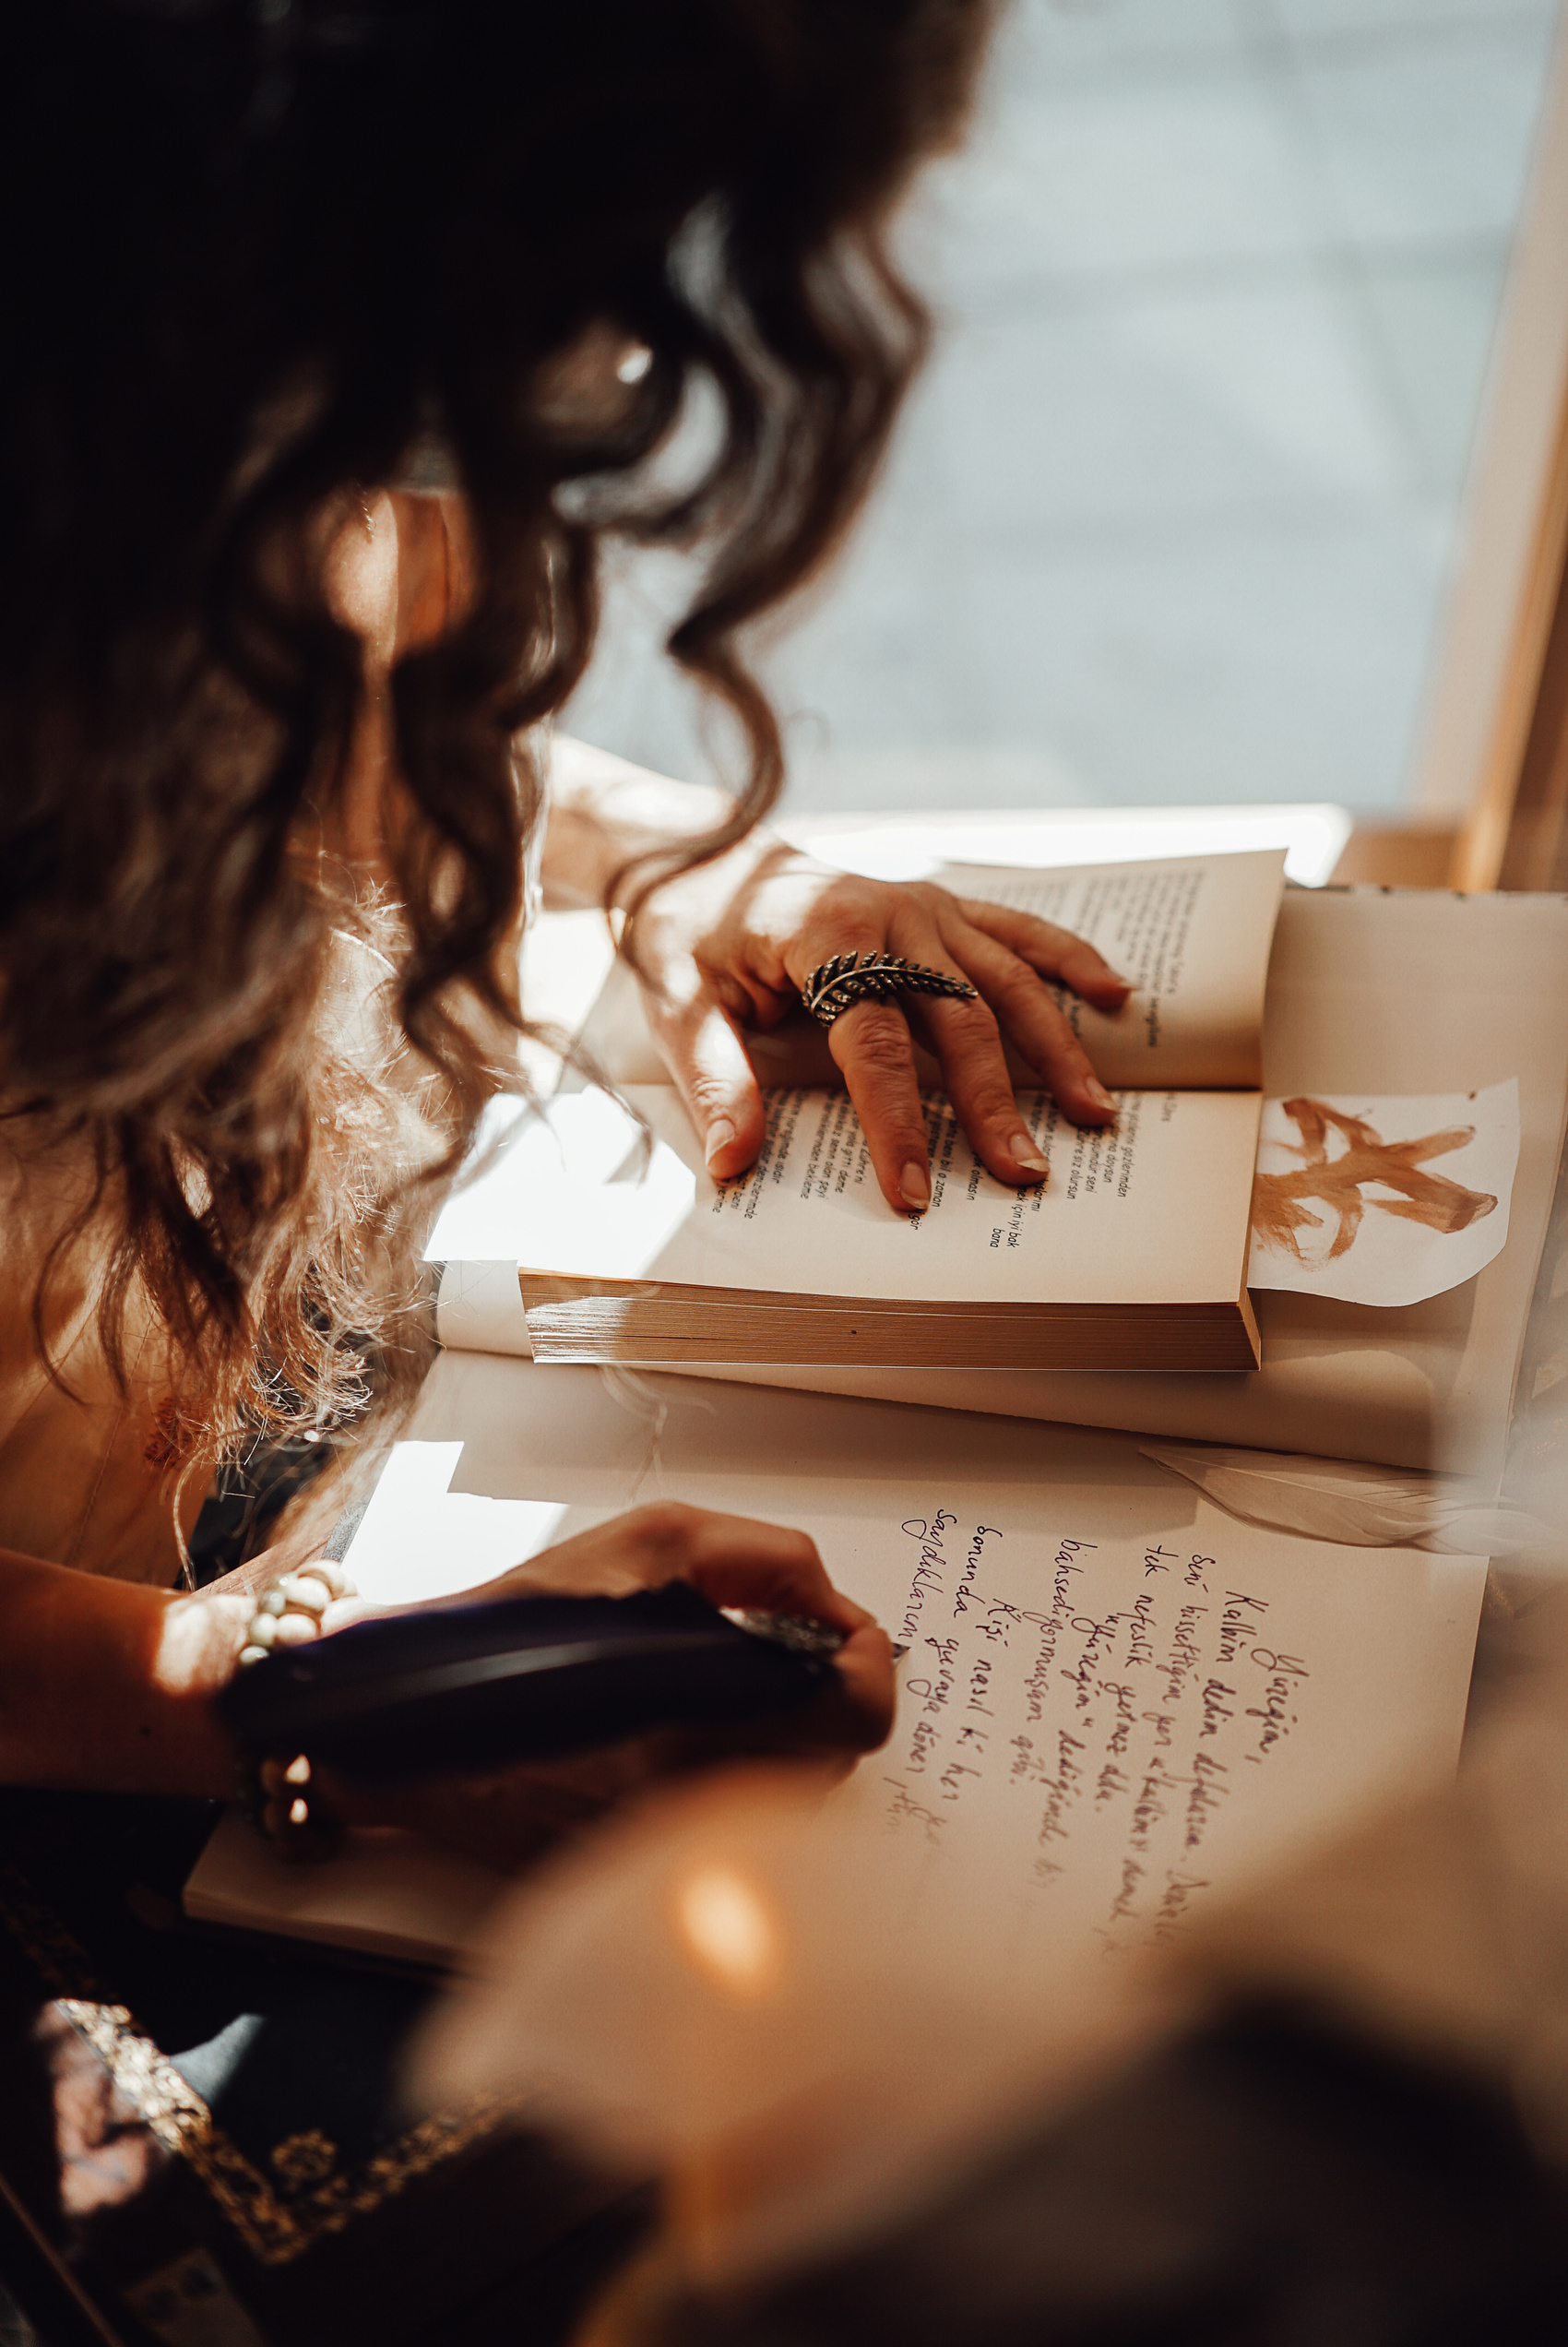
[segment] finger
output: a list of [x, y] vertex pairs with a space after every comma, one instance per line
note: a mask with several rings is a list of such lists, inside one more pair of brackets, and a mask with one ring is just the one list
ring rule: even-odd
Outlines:
[[1034, 1186], [1049, 1179], [1049, 1162], [1020, 1112], [996, 1017], [983, 998], [968, 1002], [922, 1001], [920, 1016], [928, 1041], [942, 1067], [944, 1089], [962, 1128], [981, 1162], [998, 1179], [1016, 1186]]
[[834, 1672], [809, 1703], [786, 1707], [744, 1721], [691, 1726], [660, 1732], [658, 1745], [658, 1766], [685, 1769], [765, 1755], [816, 1763], [826, 1757], [841, 1762], [849, 1756], [873, 1749], [885, 1740], [895, 1715], [897, 1692], [893, 1651], [885, 1631], [870, 1622], [848, 1638], [836, 1656]]
[[589, 1537], [612, 1537], [637, 1555], [639, 1577], [648, 1586], [677, 1576], [687, 1579], [715, 1604], [750, 1606], [826, 1621], [848, 1632], [872, 1621], [873, 1616], [834, 1587], [816, 1547], [807, 1535], [791, 1528], [674, 1503], [660, 1503], [634, 1510]]
[[[980, 988], [1006, 1036], [1040, 1077], [1066, 1114], [1078, 1125], [1102, 1126], [1115, 1119], [1118, 1103], [1098, 1077], [1091, 1059], [1037, 971], [1016, 955], [978, 929], [967, 928], [951, 941], [956, 957]], [[941, 1021], [930, 1019], [933, 1036]]]
[[837, 1657], [834, 1686], [812, 1710], [811, 1719], [788, 1725], [789, 1740], [851, 1750], [865, 1750], [884, 1740], [891, 1724], [895, 1693], [892, 1650], [885, 1634], [869, 1612], [834, 1587], [817, 1548], [808, 1536], [790, 1528], [694, 1511], [696, 1520], [683, 1528], [688, 1561], [687, 1577], [712, 1602], [797, 1614], [830, 1624], [847, 1633]]
[[754, 1163], [765, 1133], [765, 1115], [760, 1091], [740, 1035], [724, 1008], [699, 982], [684, 1001], [646, 996], [650, 1030], [703, 1143], [706, 1162], [715, 1180], [728, 1180]]
[[[916, 995], [910, 998], [911, 1012], [942, 1066], [944, 1087], [961, 1125], [981, 1162], [995, 1177], [1017, 1186], [1034, 1185], [1048, 1178], [1050, 1165], [1019, 1111], [996, 1017], [984, 998], [970, 993], [968, 999]], [[911, 962], [940, 970], [968, 983], [961, 955], [955, 957], [924, 906], [908, 899], [893, 924], [892, 949]], [[983, 947], [986, 942], [976, 931], [964, 931]]]
[[864, 1001], [836, 1019], [828, 1031], [829, 1049], [845, 1079], [865, 1137], [872, 1162], [885, 1200], [899, 1212], [921, 1212], [930, 1204], [931, 1187], [926, 1125], [908, 1023], [901, 1011], [891, 1006]]
[[[907, 1018], [894, 1005], [862, 1001], [833, 1020], [826, 1031], [831, 1057], [843, 1075], [861, 1126], [883, 1196], [897, 1211], [919, 1213], [928, 1208], [932, 1195], [926, 1123]], [[802, 935], [793, 942], [786, 966], [791, 982], [803, 988], [810, 974], [842, 953], [872, 954], [885, 950], [884, 910], [856, 903], [835, 908], [835, 935]]]
[[374, 1602], [356, 1593], [334, 1601], [323, 1617], [321, 1627], [322, 1635], [328, 1635], [355, 1623], [371, 1617], [385, 1610]]
[[896, 1708], [897, 1691], [893, 1650], [885, 1632], [873, 1621], [849, 1635], [836, 1657], [837, 1699], [827, 1715], [836, 1743], [856, 1751], [871, 1750], [884, 1742], [891, 1729]]
[[1097, 1007], [1112, 1012], [1121, 1007], [1133, 990], [1133, 982], [1113, 969], [1093, 946], [1073, 933], [1023, 911], [978, 899], [957, 899], [965, 921], [1000, 943], [1043, 975], [1060, 981]]

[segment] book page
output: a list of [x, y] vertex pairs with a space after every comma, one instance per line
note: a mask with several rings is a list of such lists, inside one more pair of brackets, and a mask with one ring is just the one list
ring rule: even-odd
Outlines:
[[[1251, 1528], [1216, 1508], [1126, 1438], [669, 1378], [614, 1380], [595, 1372], [454, 1353], [439, 1361], [396, 1464], [395, 1492], [363, 1521], [348, 1563], [368, 1593], [410, 1596], [410, 1561], [422, 1547], [434, 1590], [482, 1549], [494, 1570], [505, 1540], [475, 1543], [475, 1511], [493, 1507], [519, 1561], [632, 1502], [668, 1497], [794, 1525], [814, 1538], [834, 1579], [908, 1645], [893, 1737], [858, 1766], [837, 1800], [906, 1849], [931, 1900], [979, 1883], [988, 1934], [1008, 1936], [1023, 1961], [1047, 1940], [1115, 1951], [1158, 1944], [1210, 1900], [1372, 1806], [1440, 1779], [1455, 1765], [1484, 1572], [1483, 1560], [1347, 1547]], [[342, 1879], [345, 1908], [367, 1927], [362, 1866]], [[331, 1866], [316, 1869], [310, 1910], [320, 1923]]]
[[1269, 953], [1283, 886], [1283, 850], [1031, 872], [1007, 867], [949, 866], [937, 876], [956, 893], [1020, 908], [1087, 939], [1135, 988], [1132, 998], [1114, 1017], [1098, 1011], [1061, 986], [1053, 989], [1059, 1005], [1109, 1087], [1256, 1088], [1261, 1084], [1263, 1009]]
[[[1256, 1089], [1260, 1082], [1260, 1032], [1270, 946], [1282, 894], [1283, 851], [1265, 851], [1099, 866], [1039, 870], [953, 864], [932, 876], [955, 893], [1017, 906], [1086, 936], [1136, 989], [1114, 1018], [1094, 1010], [1061, 987], [1052, 991], [1107, 1084], [1116, 1088]], [[583, 1034], [595, 1064], [620, 1086], [668, 1081], [629, 971], [617, 961], [586, 1016]], [[762, 1085], [826, 1083], [835, 1079], [821, 1030], [802, 1018], [744, 1038]], [[941, 1080], [936, 1063], [916, 1045], [921, 1082]], [[1016, 1081], [1028, 1086], [1035, 1074], [1011, 1054]]]
[[453, 1195], [429, 1242], [430, 1259], [476, 1265], [510, 1255], [529, 1271], [607, 1280], [647, 1279], [771, 1293], [1026, 1305], [1034, 1303], [1232, 1302], [1241, 1294], [1259, 1101], [1244, 1093], [1127, 1093], [1113, 1130], [1083, 1132], [1066, 1123], [1047, 1093], [1020, 1095], [1020, 1110], [1052, 1167], [1047, 1185], [1018, 1192], [986, 1173], [940, 1096], [927, 1101], [933, 1196], [922, 1216], [896, 1216], [880, 1195], [858, 1119], [847, 1094], [794, 1090], [769, 1094], [765, 1145], [748, 1175], [722, 1186], [710, 1180], [681, 1102], [668, 1087], [651, 1087], [627, 1095], [656, 1136], [649, 1153], [634, 1121], [603, 1092], [565, 1095], [543, 1117], [501, 1103], [494, 1128], [512, 1118], [511, 1137], [477, 1180]]

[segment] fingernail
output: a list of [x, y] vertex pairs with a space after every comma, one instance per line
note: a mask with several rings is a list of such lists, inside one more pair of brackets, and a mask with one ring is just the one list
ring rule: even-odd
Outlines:
[[708, 1126], [706, 1144], [706, 1162], [710, 1168], [715, 1159], [734, 1141], [736, 1129], [731, 1122], [725, 1118], [719, 1118]]
[[1025, 1131], [1015, 1137], [1011, 1144], [1011, 1152], [1015, 1162], [1021, 1168], [1046, 1179], [1050, 1172], [1049, 1160], [1041, 1154], [1033, 1136]]
[[1134, 982], [1122, 973], [1112, 971], [1108, 973], [1111, 983], [1127, 992], [1134, 991]]
[[1094, 1104], [1111, 1114], [1118, 1114], [1118, 1104], [1114, 1098], [1097, 1078], [1089, 1078], [1085, 1086], [1086, 1092]]
[[926, 1169], [915, 1162], [909, 1162], [903, 1170], [899, 1185], [900, 1195], [904, 1202], [911, 1210], [921, 1211], [929, 1206], [932, 1194], [930, 1179]]

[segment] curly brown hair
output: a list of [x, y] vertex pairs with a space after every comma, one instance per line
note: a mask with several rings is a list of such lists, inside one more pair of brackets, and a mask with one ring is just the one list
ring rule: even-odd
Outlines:
[[[925, 314], [889, 260], [884, 225], [912, 162], [956, 133], [991, 14], [989, 0], [56, 0], [8, 14], [0, 85], [0, 1090], [18, 1136], [76, 1136], [97, 1167], [89, 1219], [111, 1217], [113, 1257], [99, 1317], [112, 1363], [127, 1294], [140, 1287], [185, 1362], [185, 1440], [220, 1448], [238, 1426], [330, 1426], [398, 1384], [422, 1190], [395, 1161], [396, 1084], [322, 1041], [335, 930], [378, 939], [395, 969], [393, 1033], [424, 1073], [424, 1113], [449, 1168], [505, 1070], [477, 1037], [474, 1010], [517, 1023], [503, 961], [540, 796], [526, 731], [564, 702], [592, 649], [601, 540], [704, 546], [705, 583], [669, 650], [740, 721], [748, 773], [718, 849], [757, 819], [780, 785], [778, 729], [739, 648], [743, 628], [821, 564], [863, 496], [925, 338]], [[309, 548], [348, 486], [395, 481], [434, 436], [468, 501], [477, 585], [461, 620], [393, 671], [393, 907], [367, 905], [308, 844], [343, 781], [363, 694], [362, 646], [331, 614]], [[597, 408], [540, 397], [550, 363], [597, 331], [643, 345], [647, 370]], [[717, 390], [719, 422], [699, 479], [661, 490], [648, 467], [702, 382]]]

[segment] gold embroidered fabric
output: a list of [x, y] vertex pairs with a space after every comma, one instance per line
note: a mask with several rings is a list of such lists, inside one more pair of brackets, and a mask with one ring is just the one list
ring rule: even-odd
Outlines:
[[188, 2165], [252, 2254], [267, 2266], [287, 2265], [326, 2234], [338, 2233], [437, 2166], [494, 2131], [505, 2113], [489, 2102], [417, 2122], [368, 2159], [350, 2162], [319, 2129], [291, 2136], [270, 2150], [267, 2174], [216, 2124], [208, 2105], [124, 2005], [104, 2001], [84, 1949], [39, 1900], [20, 1870], [0, 1865], [0, 1922], [53, 1996], [53, 2009], [90, 2047], [137, 2115], [164, 2150]]

